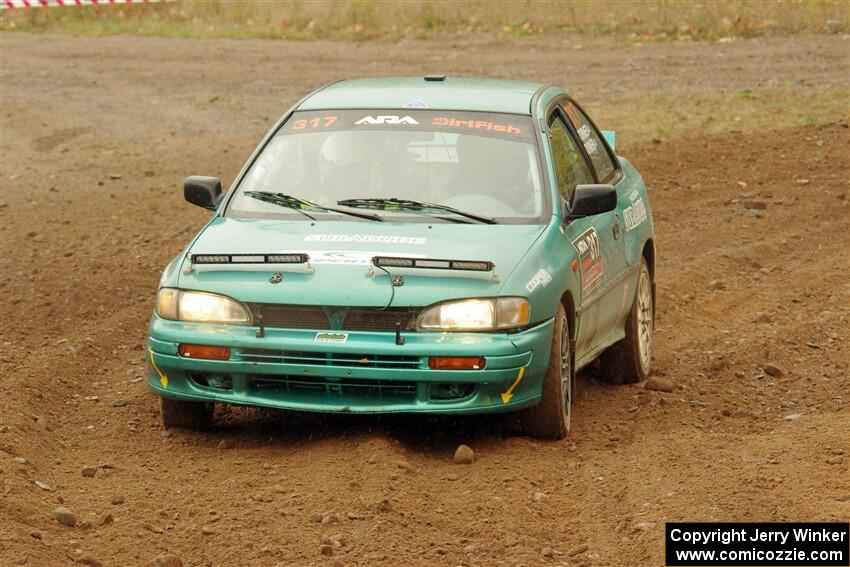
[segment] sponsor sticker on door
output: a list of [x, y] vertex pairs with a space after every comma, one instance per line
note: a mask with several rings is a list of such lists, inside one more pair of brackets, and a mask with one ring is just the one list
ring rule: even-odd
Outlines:
[[579, 265], [581, 277], [581, 285], [582, 293], [586, 293], [590, 291], [600, 284], [603, 278], [604, 270], [603, 260], [600, 247], [600, 242], [596, 229], [591, 227], [574, 240], [573, 244], [579, 255]]

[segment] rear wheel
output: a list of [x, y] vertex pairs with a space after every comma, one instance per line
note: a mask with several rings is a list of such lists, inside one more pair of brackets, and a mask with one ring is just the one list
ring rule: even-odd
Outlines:
[[571, 421], [571, 405], [573, 390], [572, 358], [570, 348], [570, 330], [564, 306], [559, 304], [554, 324], [551, 349], [547, 371], [543, 383], [541, 400], [537, 405], [526, 410], [523, 416], [523, 429], [526, 434], [534, 437], [546, 439], [564, 439], [569, 432]]
[[167, 398], [160, 398], [161, 419], [162, 423], [165, 428], [181, 428], [195, 430], [203, 430], [207, 429], [212, 425], [214, 408], [213, 403], [195, 402], [189, 402]]
[[625, 338], [606, 350], [600, 357], [602, 369], [601, 375], [604, 380], [613, 384], [634, 383], [648, 378], [651, 365], [651, 355], [654, 324], [654, 307], [652, 293], [652, 282], [646, 261], [642, 259], [635, 296], [632, 307], [625, 324]]

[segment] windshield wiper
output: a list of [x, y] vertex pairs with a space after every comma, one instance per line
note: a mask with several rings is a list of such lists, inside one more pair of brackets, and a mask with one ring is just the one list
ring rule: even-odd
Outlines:
[[308, 207], [326, 212], [334, 212], [364, 219], [383, 222], [384, 219], [377, 215], [350, 211], [333, 207], [328, 207], [311, 202], [291, 195], [280, 193], [275, 193], [264, 191], [246, 191], [244, 195], [266, 202], [295, 210], [313, 220], [317, 219], [303, 210], [303, 207]]
[[449, 206], [407, 199], [389, 198], [359, 198], [357, 199], [349, 199], [338, 201], [338, 205], [353, 207], [368, 208], [387, 210], [394, 208], [418, 211], [432, 210], [448, 212], [486, 224], [497, 224], [497, 221], [493, 218], [462, 211]]

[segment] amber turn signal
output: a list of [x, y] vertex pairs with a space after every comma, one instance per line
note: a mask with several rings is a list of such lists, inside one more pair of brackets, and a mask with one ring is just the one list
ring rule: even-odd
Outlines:
[[430, 357], [429, 362], [429, 368], [436, 370], [482, 370], [485, 366], [485, 357]]
[[230, 349], [226, 347], [202, 345], [180, 344], [178, 351], [181, 357], [197, 359], [226, 360], [230, 360]]

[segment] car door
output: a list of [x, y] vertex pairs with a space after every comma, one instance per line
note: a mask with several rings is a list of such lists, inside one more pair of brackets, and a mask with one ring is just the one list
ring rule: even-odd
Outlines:
[[631, 304], [630, 300], [634, 294], [633, 284], [628, 276], [633, 272], [628, 264], [626, 253], [626, 232], [630, 229], [626, 215], [632, 203], [624, 184], [621, 170], [615, 156], [599, 131], [583, 110], [570, 98], [562, 100], [562, 106], [569, 125], [573, 127], [581, 146], [591, 165], [597, 182], [613, 185], [617, 191], [617, 208], [603, 222], [601, 237], [606, 256], [607, 286], [601, 301], [598, 325], [600, 332], [597, 336], [597, 342], [609, 343], [622, 337], [624, 317]]
[[[577, 357], [591, 348], [596, 331], [599, 312], [599, 304], [595, 299], [595, 291], [603, 286], [604, 271], [603, 258], [598, 233], [601, 228], [598, 217], [589, 217], [572, 220], [566, 223], [562, 245], [567, 256], [566, 247], [574, 248], [577, 252], [579, 263], [572, 268], [580, 273], [579, 297], [575, 298], [577, 311], [576, 348]], [[565, 203], [569, 203], [577, 185], [594, 183], [594, 176], [561, 112], [557, 109], [549, 115], [548, 125], [550, 146], [559, 194]], [[570, 250], [569, 255], [575, 254]]]
[[[619, 222], [615, 211], [604, 214], [570, 220], [565, 227], [565, 244], [574, 248], [578, 258], [578, 265], [573, 268], [578, 272], [580, 282], [577, 303], [577, 316], [576, 351], [578, 359], [593, 350], [611, 335], [622, 291], [615, 294], [612, 285], [620, 271], [624, 256], [619, 238]], [[563, 112], [557, 110], [549, 116], [549, 134], [559, 193], [566, 203], [570, 204], [576, 185], [597, 183], [597, 177], [586, 152], [578, 143], [579, 138]]]

